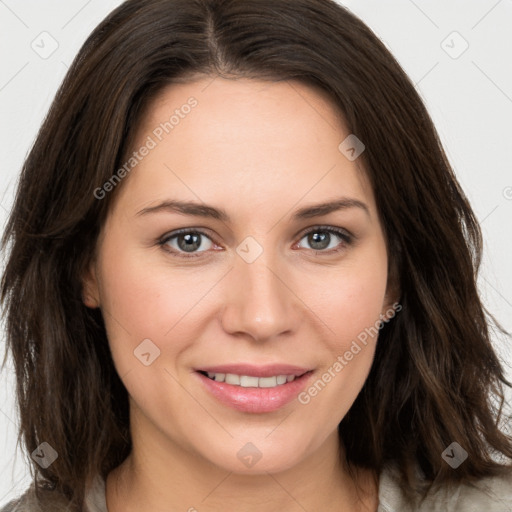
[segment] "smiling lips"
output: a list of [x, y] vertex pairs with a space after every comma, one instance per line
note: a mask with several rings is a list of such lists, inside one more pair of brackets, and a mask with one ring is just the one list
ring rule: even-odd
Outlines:
[[196, 371], [207, 391], [223, 403], [242, 412], [259, 413], [275, 411], [297, 397], [311, 375], [312, 370], [295, 366], [285, 365], [270, 365], [258, 367], [251, 365], [240, 364], [201, 368]]

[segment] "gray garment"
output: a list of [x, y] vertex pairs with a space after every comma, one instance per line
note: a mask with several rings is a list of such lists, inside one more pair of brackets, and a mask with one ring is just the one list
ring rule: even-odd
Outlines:
[[[481, 479], [476, 486], [461, 485], [453, 489], [444, 489], [427, 498], [422, 504], [411, 506], [407, 504], [398, 484], [394, 472], [389, 468], [385, 468], [380, 476], [378, 512], [512, 512], [512, 471], [505, 477], [497, 477]], [[40, 508], [34, 498], [33, 485], [18, 499], [10, 502], [0, 512], [64, 512], [68, 510], [64, 501], [55, 497], [51, 496], [51, 491], [45, 491], [48, 497]], [[97, 477], [92, 487], [87, 491], [85, 512], [108, 512], [106, 505], [105, 492], [105, 483], [102, 478]]]

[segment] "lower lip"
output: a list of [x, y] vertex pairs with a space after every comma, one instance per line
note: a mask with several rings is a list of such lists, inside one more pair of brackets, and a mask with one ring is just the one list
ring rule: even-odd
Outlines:
[[293, 381], [271, 388], [248, 388], [237, 386], [215, 381], [200, 373], [196, 372], [206, 389], [220, 401], [225, 404], [239, 411], [251, 413], [262, 413], [276, 411], [293, 400], [306, 386], [312, 375], [312, 372], [308, 372], [300, 377], [296, 377]]

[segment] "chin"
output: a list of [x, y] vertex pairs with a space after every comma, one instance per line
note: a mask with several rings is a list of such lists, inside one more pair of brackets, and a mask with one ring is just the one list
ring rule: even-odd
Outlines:
[[253, 441], [241, 442], [234, 439], [230, 446], [218, 446], [218, 449], [212, 451], [212, 445], [208, 452], [202, 455], [216, 466], [236, 474], [245, 475], [258, 475], [270, 473], [278, 473], [288, 470], [301, 463], [308, 456], [304, 451], [304, 443], [290, 443], [283, 445], [282, 443], [270, 442], [261, 436], [261, 441]]

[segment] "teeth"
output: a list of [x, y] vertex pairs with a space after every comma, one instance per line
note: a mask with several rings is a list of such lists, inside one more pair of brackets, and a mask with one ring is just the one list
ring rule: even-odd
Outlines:
[[240, 379], [240, 386], [245, 387], [258, 387], [259, 383], [259, 378], [254, 376], [241, 376]]
[[258, 383], [260, 387], [264, 388], [262, 387], [268, 388], [277, 386], [277, 377], [267, 377], [263, 378], [260, 378]]
[[214, 374], [216, 373], [207, 372], [209, 377], [219, 382], [224, 382], [225, 380], [226, 374], [220, 373]]
[[208, 377], [218, 382], [224, 382], [228, 384], [235, 385], [248, 388], [249, 387], [271, 388], [291, 382], [295, 379], [295, 375], [281, 375], [269, 377], [262, 377], [217, 373], [207, 372]]
[[240, 385], [240, 376], [233, 374], [226, 374], [225, 377], [225, 382], [228, 384], [236, 385]]

